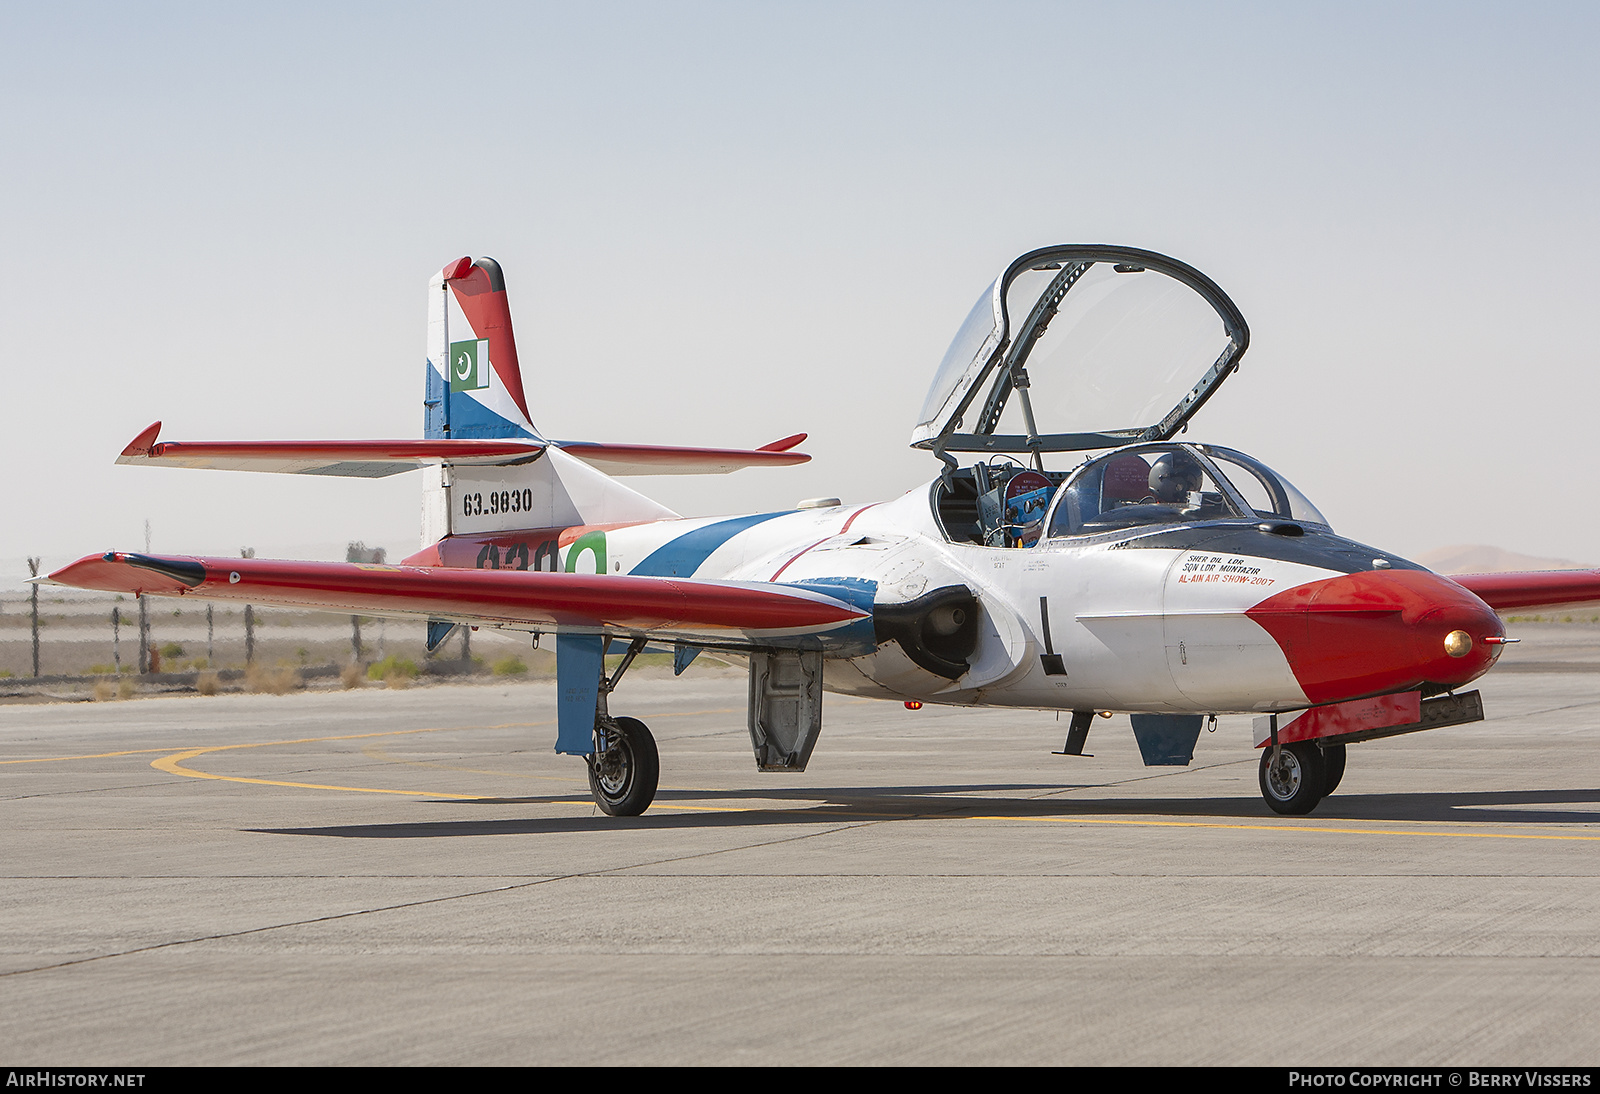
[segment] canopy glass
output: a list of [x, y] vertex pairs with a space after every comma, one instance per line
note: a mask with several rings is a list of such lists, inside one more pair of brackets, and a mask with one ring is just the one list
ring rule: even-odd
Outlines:
[[913, 446], [949, 452], [1044, 452], [1084, 450], [1171, 438], [1238, 364], [1249, 341], [1243, 316], [1217, 286], [1197, 270], [1154, 252], [1107, 246], [1059, 246], [1024, 254], [985, 290], [958, 331], [936, 373], [912, 437]]

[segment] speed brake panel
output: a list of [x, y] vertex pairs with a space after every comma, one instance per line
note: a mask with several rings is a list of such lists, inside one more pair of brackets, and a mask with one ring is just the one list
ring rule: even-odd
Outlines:
[[749, 731], [758, 769], [764, 771], [804, 772], [821, 729], [823, 670], [821, 651], [767, 650], [750, 654]]

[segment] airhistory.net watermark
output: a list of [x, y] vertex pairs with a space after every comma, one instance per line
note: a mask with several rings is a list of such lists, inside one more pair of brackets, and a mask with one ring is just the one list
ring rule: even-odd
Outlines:
[[96, 1088], [137, 1088], [144, 1086], [145, 1072], [100, 1072], [73, 1070], [41, 1069], [14, 1070], [8, 1070], [5, 1086], [9, 1088], [68, 1088], [73, 1087]]

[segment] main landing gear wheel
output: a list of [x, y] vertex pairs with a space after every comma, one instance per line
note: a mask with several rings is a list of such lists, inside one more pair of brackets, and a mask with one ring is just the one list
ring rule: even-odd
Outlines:
[[1325, 795], [1326, 779], [1326, 765], [1320, 748], [1312, 742], [1296, 742], [1280, 746], [1277, 765], [1273, 764], [1273, 749], [1269, 746], [1264, 749], [1259, 768], [1259, 782], [1263, 797], [1270, 808], [1279, 814], [1302, 815], [1310, 813]]
[[1324, 797], [1332, 794], [1339, 784], [1345, 771], [1346, 761], [1346, 746], [1341, 742], [1322, 747], [1325, 772], [1323, 793]]
[[634, 718], [622, 717], [614, 720], [612, 731], [607, 734], [609, 748], [587, 757], [589, 782], [595, 802], [603, 812], [613, 816], [636, 816], [642, 814], [653, 801], [659, 778], [659, 756], [653, 737], [645, 724]]

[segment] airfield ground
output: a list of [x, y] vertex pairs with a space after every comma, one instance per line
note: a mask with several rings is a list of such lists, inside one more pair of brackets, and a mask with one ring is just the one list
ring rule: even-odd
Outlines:
[[1260, 802], [1247, 718], [1225, 718], [1185, 769], [1143, 769], [1124, 718], [1095, 723], [1087, 759], [1055, 757], [1066, 727], [1049, 713], [923, 709], [829, 697], [822, 743], [804, 776], [758, 775], [745, 738], [743, 673], [630, 674], [612, 708], [649, 721], [662, 745], [663, 791], [646, 817], [617, 821], [592, 809], [580, 762], [553, 755], [553, 685], [526, 682], [0, 706], [0, 1043], [13, 1063], [129, 1066], [200, 1063], [738, 1063], [1595, 1064], [1600, 1045], [1600, 629], [1536, 624], [1483, 684], [1487, 722], [1352, 747], [1344, 785], [1309, 818], [1277, 818]]

